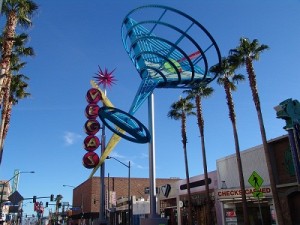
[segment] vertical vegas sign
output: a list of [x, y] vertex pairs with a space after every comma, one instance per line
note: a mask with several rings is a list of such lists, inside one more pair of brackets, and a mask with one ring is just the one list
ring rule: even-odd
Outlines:
[[86, 95], [86, 99], [88, 103], [88, 104], [85, 110], [85, 116], [86, 116], [88, 120], [86, 122], [84, 126], [85, 132], [88, 136], [84, 139], [84, 148], [87, 152], [83, 157], [83, 163], [84, 167], [89, 168], [93, 168], [97, 166], [99, 162], [99, 157], [97, 153], [95, 151], [100, 145], [101, 144], [99, 138], [95, 136], [97, 132], [101, 129], [101, 125], [100, 124], [96, 119], [98, 116], [99, 107], [97, 104], [102, 98], [101, 92], [97, 89], [96, 88], [92, 88], [90, 89], [89, 89]]

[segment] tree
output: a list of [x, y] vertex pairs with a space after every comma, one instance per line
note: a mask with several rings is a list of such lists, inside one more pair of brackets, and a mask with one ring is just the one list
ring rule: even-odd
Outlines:
[[[14, 38], [14, 45], [11, 54], [9, 75], [6, 80], [8, 87], [6, 92], [4, 93], [1, 113], [0, 134], [0, 165], [2, 160], [3, 152], [4, 141], [8, 132], [10, 122], [12, 107], [13, 105], [17, 104], [19, 99], [25, 98], [31, 95], [25, 91], [28, 85], [25, 80], [30, 79], [22, 74], [19, 74], [19, 71], [27, 64], [24, 62], [20, 62], [20, 58], [24, 56], [33, 56], [34, 52], [32, 48], [24, 46], [28, 40], [28, 35], [23, 33]], [[3, 40], [0, 36], [0, 46], [2, 46]]]
[[232, 95], [232, 91], [236, 91], [238, 82], [246, 80], [245, 79], [244, 75], [240, 74], [235, 74], [235, 69], [229, 62], [227, 58], [222, 58], [221, 64], [213, 66], [210, 70], [211, 72], [221, 74], [217, 79], [217, 83], [223, 87], [225, 91], [226, 99], [229, 112], [229, 118], [230, 118], [233, 130], [234, 139], [236, 155], [238, 170], [240, 185], [242, 200], [243, 211], [244, 223], [246, 225], [250, 224], [249, 220], [249, 216], [248, 212], [246, 195], [244, 178], [243, 171], [242, 162], [240, 152], [239, 142], [237, 129], [236, 118], [235, 108], [233, 99]]
[[[28, 87], [26, 80], [30, 79], [28, 77], [22, 74], [12, 75], [10, 87], [11, 86], [10, 94], [8, 97], [8, 105], [7, 103], [5, 107], [3, 107], [1, 117], [2, 115], [1, 132], [3, 137], [0, 141], [1, 150], [0, 155], [0, 165], [2, 161], [3, 150], [4, 146], [4, 142], [8, 132], [10, 124], [10, 120], [12, 111], [12, 107], [18, 103], [20, 99], [26, 98], [30, 96], [30, 93], [26, 92], [26, 88]], [[3, 97], [6, 98], [6, 95]]]
[[9, 82], [8, 80], [11, 63], [11, 56], [13, 49], [16, 32], [17, 25], [19, 25], [26, 28], [32, 25], [31, 19], [34, 13], [38, 8], [37, 4], [30, 0], [7, 0], [3, 2], [2, 11], [5, 15], [7, 19], [6, 22], [3, 34], [3, 42], [1, 52], [2, 53], [1, 58], [0, 65], [1, 69], [0, 78], [0, 104], [4, 103], [3, 102], [3, 97], [5, 92], [9, 93]]
[[201, 142], [202, 152], [202, 156], [204, 173], [205, 181], [206, 199], [208, 211], [207, 215], [206, 213], [207, 224], [211, 223], [212, 219], [211, 210], [211, 200], [209, 192], [208, 176], [207, 165], [206, 152], [205, 148], [204, 127], [204, 119], [202, 109], [202, 98], [205, 98], [210, 96], [213, 92], [213, 88], [197, 84], [192, 89], [182, 92], [187, 94], [187, 99], [194, 99], [195, 101], [197, 120], [198, 127], [199, 129]]
[[168, 113], [168, 117], [175, 120], [181, 120], [181, 131], [183, 147], [184, 154], [185, 168], [187, 185], [188, 199], [188, 219], [189, 225], [192, 225], [192, 208], [191, 193], [190, 188], [189, 171], [188, 166], [187, 149], [187, 145], [186, 124], [186, 120], [187, 116], [194, 115], [195, 115], [195, 112], [193, 112], [194, 106], [188, 99], [184, 98], [180, 98], [178, 101], [173, 103], [170, 108], [171, 108], [169, 112]]
[[231, 49], [229, 57], [230, 63], [237, 68], [239, 67], [246, 66], [246, 69], [254, 103], [258, 118], [260, 129], [263, 146], [270, 179], [271, 190], [272, 190], [277, 219], [279, 225], [283, 225], [283, 219], [282, 212], [277, 191], [276, 184], [272, 168], [271, 159], [270, 153], [267, 141], [263, 118], [261, 110], [261, 106], [257, 86], [256, 76], [253, 65], [253, 61], [258, 61], [261, 53], [264, 51], [269, 49], [269, 46], [262, 44], [261, 45], [257, 39], [255, 39], [251, 42], [248, 38], [240, 38], [240, 43], [235, 49]]

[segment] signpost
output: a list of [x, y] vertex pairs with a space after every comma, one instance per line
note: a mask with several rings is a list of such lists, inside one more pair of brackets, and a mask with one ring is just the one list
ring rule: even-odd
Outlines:
[[262, 214], [260, 203], [260, 198], [264, 197], [263, 196], [263, 193], [260, 191], [259, 190], [264, 181], [259, 174], [255, 171], [253, 171], [248, 180], [248, 181], [252, 187], [253, 187], [257, 190], [254, 192], [253, 191], [253, 196], [257, 198], [258, 200], [259, 209], [262, 225], [264, 225]]

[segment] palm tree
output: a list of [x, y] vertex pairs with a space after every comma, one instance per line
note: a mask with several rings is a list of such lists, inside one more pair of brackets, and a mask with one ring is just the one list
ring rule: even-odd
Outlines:
[[240, 38], [240, 43], [235, 49], [231, 49], [229, 57], [230, 62], [236, 67], [246, 66], [246, 69], [254, 103], [258, 118], [260, 129], [266, 161], [267, 166], [270, 179], [270, 183], [274, 201], [278, 223], [279, 225], [283, 225], [283, 219], [282, 212], [277, 191], [276, 186], [274, 175], [272, 169], [271, 158], [266, 136], [261, 108], [261, 106], [257, 87], [256, 76], [253, 65], [253, 61], [259, 60], [260, 54], [264, 51], [269, 49], [269, 46], [262, 44], [261, 45], [257, 39], [255, 39], [251, 42], [248, 38]]
[[202, 111], [202, 98], [205, 98], [210, 96], [213, 92], [214, 91], [212, 87], [209, 87], [197, 84], [192, 89], [182, 92], [187, 94], [187, 99], [194, 99], [195, 101], [197, 120], [197, 122], [200, 134], [202, 151], [203, 167], [204, 171], [205, 181], [206, 198], [208, 209], [208, 213], [206, 214], [207, 224], [211, 223], [212, 219], [211, 212], [211, 201], [209, 192], [208, 175], [207, 167], [206, 152], [205, 148], [204, 129], [204, 119]]
[[226, 98], [227, 104], [229, 111], [229, 117], [232, 123], [236, 155], [239, 177], [242, 200], [243, 211], [244, 223], [245, 225], [249, 225], [249, 216], [248, 212], [246, 195], [244, 178], [243, 171], [242, 162], [240, 152], [239, 142], [236, 121], [236, 117], [235, 108], [232, 95], [232, 91], [236, 91], [238, 82], [246, 80], [245, 79], [244, 75], [240, 74], [235, 74], [234, 68], [230, 64], [227, 58], [222, 58], [221, 64], [215, 65], [210, 70], [211, 72], [221, 74], [217, 79], [217, 83], [223, 87], [225, 91]]
[[[1, 114], [0, 135], [0, 165], [2, 160], [4, 140], [5, 140], [8, 130], [11, 116], [12, 106], [18, 103], [18, 100], [29, 96], [30, 93], [24, 92], [28, 85], [24, 80], [28, 80], [28, 77], [17, 73], [27, 64], [24, 62], [20, 62], [20, 57], [27, 56], [33, 56], [35, 51], [30, 47], [24, 47], [28, 40], [28, 35], [23, 33], [14, 38], [14, 45], [11, 54], [9, 75], [6, 80], [7, 86], [7, 90], [4, 94]], [[0, 36], [0, 46], [2, 46], [3, 40]]]
[[[0, 141], [1, 150], [0, 153], [0, 165], [2, 161], [2, 160], [4, 144], [5, 139], [7, 135], [10, 123], [11, 114], [12, 110], [12, 107], [17, 104], [20, 99], [26, 98], [30, 96], [30, 93], [26, 92], [26, 88], [28, 87], [26, 80], [30, 79], [28, 77], [22, 74], [18, 74], [12, 76], [10, 87], [10, 94], [8, 98], [8, 105], [4, 108], [2, 110], [2, 115], [1, 113], [3, 124], [1, 124], [1, 130], [3, 134], [3, 138]], [[5, 98], [7, 98], [6, 93], [4, 97]]]
[[37, 4], [30, 0], [7, 0], [3, 2], [2, 11], [5, 15], [7, 19], [3, 34], [3, 43], [1, 51], [2, 55], [0, 62], [1, 71], [0, 76], [0, 104], [2, 104], [3, 100], [4, 93], [7, 92], [9, 93], [9, 82], [7, 81], [9, 74], [11, 64], [10, 62], [13, 49], [17, 26], [19, 25], [26, 28], [32, 25], [31, 19], [34, 13], [38, 8]]
[[193, 112], [194, 106], [188, 99], [184, 98], [180, 98], [178, 101], [173, 103], [170, 108], [171, 108], [167, 116], [173, 119], [177, 120], [181, 120], [181, 131], [182, 139], [184, 154], [185, 168], [187, 185], [188, 199], [188, 221], [189, 225], [192, 225], [192, 207], [191, 194], [190, 187], [189, 172], [188, 167], [187, 150], [186, 145], [187, 145], [186, 124], [186, 120], [187, 116], [194, 115], [195, 115], [195, 112]]

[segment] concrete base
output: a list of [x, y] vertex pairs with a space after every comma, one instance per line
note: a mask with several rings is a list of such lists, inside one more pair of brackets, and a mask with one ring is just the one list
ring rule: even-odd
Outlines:
[[159, 218], [140, 218], [140, 225], [166, 225], [168, 224], [168, 220], [167, 218], [163, 218], [157, 217]]

